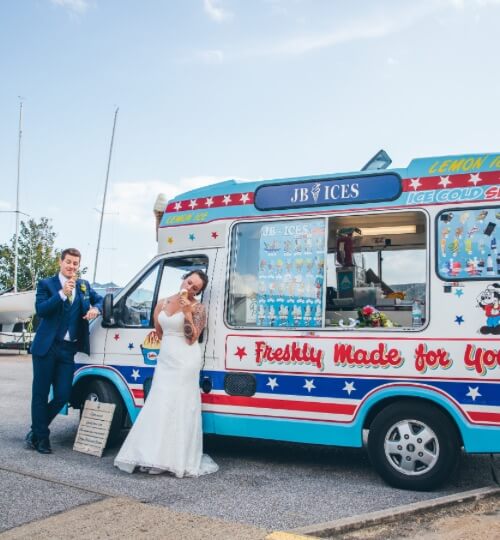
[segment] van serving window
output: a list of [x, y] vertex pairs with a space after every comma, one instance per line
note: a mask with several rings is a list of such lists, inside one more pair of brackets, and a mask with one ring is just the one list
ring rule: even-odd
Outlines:
[[351, 215], [341, 214], [324, 218], [278, 219], [270, 221], [237, 224], [233, 227], [226, 318], [229, 325], [240, 327], [315, 328], [334, 328], [347, 330], [422, 329], [427, 321], [427, 220], [423, 211], [406, 211]]
[[395, 173], [385, 173], [366, 176], [336, 178], [325, 178], [304, 182], [300, 182], [263, 185], [257, 188], [254, 201], [255, 207], [259, 210], [269, 210], [336, 205], [343, 204], [355, 204], [382, 201], [390, 201], [399, 197], [401, 193], [401, 178]]

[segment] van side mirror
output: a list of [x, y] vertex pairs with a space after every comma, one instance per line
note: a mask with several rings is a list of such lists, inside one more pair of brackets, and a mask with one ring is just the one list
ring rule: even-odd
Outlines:
[[113, 294], [109, 293], [105, 295], [103, 303], [102, 322], [102, 327], [108, 327], [113, 326], [115, 322], [113, 316]]

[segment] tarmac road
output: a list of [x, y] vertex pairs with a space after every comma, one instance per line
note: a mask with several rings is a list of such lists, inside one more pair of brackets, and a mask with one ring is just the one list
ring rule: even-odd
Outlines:
[[209, 437], [205, 441], [205, 449], [221, 467], [217, 474], [195, 479], [177, 479], [165, 475], [154, 477], [143, 474], [126, 475], [113, 467], [113, 460], [117, 450], [107, 451], [102, 459], [72, 451], [78, 420], [77, 411], [71, 411], [68, 417], [59, 416], [54, 422], [51, 437], [54, 455], [45, 456], [24, 448], [23, 441], [29, 425], [31, 370], [31, 357], [0, 354], [0, 490], [4, 495], [0, 501], [0, 532], [42, 518], [89, 503], [110, 505], [115, 499], [106, 499], [110, 496], [129, 501], [128, 518], [140, 522], [144, 512], [135, 513], [140, 502], [148, 503], [141, 508], [162, 508], [179, 516], [204, 516], [240, 525], [241, 538], [262, 538], [263, 531], [286, 530], [430, 499], [463, 491], [492, 485], [488, 456], [464, 456], [456, 477], [440, 491], [425, 493], [397, 490], [384, 484], [371, 467], [364, 450], [319, 447], [245, 439]]

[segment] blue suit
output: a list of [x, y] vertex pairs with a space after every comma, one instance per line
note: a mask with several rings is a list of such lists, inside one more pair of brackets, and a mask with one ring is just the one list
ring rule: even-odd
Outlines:
[[[62, 299], [59, 291], [63, 288], [58, 275], [39, 281], [36, 294], [35, 308], [40, 321], [31, 349], [33, 365], [32, 411], [32, 432], [37, 440], [48, 438], [50, 432], [48, 426], [62, 408], [70, 399], [74, 369], [74, 356], [77, 351], [89, 354], [89, 322], [83, 318], [92, 305], [102, 311], [102, 297], [93, 290], [87, 281], [79, 279], [76, 281], [73, 303]], [[48, 404], [48, 399], [51, 385], [53, 389], [53, 400]], [[69, 333], [70, 341], [64, 340]]]

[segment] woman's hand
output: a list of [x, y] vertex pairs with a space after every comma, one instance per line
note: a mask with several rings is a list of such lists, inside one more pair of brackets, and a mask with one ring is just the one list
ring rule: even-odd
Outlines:
[[185, 316], [193, 315], [192, 314], [193, 304], [184, 296], [182, 294], [179, 299], [179, 305], [181, 309]]

